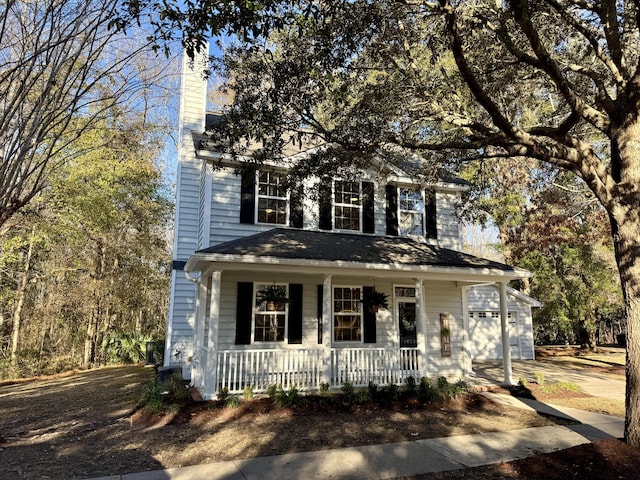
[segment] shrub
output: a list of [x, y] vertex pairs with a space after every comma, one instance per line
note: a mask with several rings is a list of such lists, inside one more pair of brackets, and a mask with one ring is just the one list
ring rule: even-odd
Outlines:
[[288, 390], [284, 390], [281, 385], [277, 389], [274, 398], [274, 405], [278, 408], [291, 408], [298, 404], [301, 400], [298, 389], [296, 385], [292, 385]]
[[219, 400], [224, 401], [229, 397], [229, 392], [227, 387], [224, 387], [219, 389], [217, 396]]
[[400, 395], [400, 390], [398, 386], [392, 383], [384, 387], [381, 391], [383, 398], [387, 401], [395, 401], [399, 399]]
[[243, 392], [243, 398], [246, 400], [251, 400], [254, 396], [253, 387], [250, 385], [248, 385], [244, 387]]
[[415, 395], [417, 391], [417, 387], [416, 380], [413, 376], [410, 376], [406, 378], [405, 383], [406, 383], [405, 387], [405, 391], [409, 396], [413, 396]]
[[422, 377], [418, 386], [418, 398], [422, 401], [428, 403], [434, 403], [441, 400], [441, 394], [438, 388], [432, 385], [430, 381], [427, 377]]
[[518, 386], [519, 385], [526, 388], [528, 386], [528, 382], [526, 378], [522, 377], [521, 377], [518, 382]]
[[273, 385], [269, 385], [267, 389], [267, 395], [272, 399], [274, 399], [279, 387], [281, 390], [281, 386], [278, 386], [274, 384]]
[[165, 382], [160, 382], [155, 378], [143, 386], [140, 402], [143, 408], [153, 412], [165, 411], [172, 408], [177, 408], [181, 405], [188, 403], [192, 401], [191, 393], [189, 387], [177, 376], [172, 376]]
[[324, 382], [323, 382], [321, 383], [320, 384], [320, 393], [323, 394], [328, 394], [330, 389], [330, 385], [328, 383]]
[[534, 374], [536, 379], [536, 382], [541, 386], [545, 384], [545, 378], [544, 373], [536, 371]]
[[378, 385], [372, 382], [369, 382], [367, 389], [368, 389], [370, 399], [374, 401], [378, 400], [379, 393], [379, 389]]
[[230, 409], [234, 409], [239, 407], [240, 403], [240, 399], [237, 397], [233, 396], [229, 396], [225, 401], [224, 406], [225, 408]]
[[105, 352], [107, 363], [111, 364], [126, 363], [137, 363], [145, 359], [146, 355], [146, 344], [154, 339], [149, 335], [145, 335], [138, 332], [115, 332], [103, 339], [102, 347], [102, 351]]
[[468, 384], [462, 380], [459, 380], [451, 385], [445, 377], [439, 377], [437, 383], [438, 381], [438, 389], [440, 392], [442, 398], [449, 399], [454, 399], [459, 395], [468, 391]]

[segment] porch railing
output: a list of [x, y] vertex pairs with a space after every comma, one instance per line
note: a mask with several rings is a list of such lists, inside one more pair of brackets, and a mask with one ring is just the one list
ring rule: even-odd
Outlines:
[[273, 350], [231, 350], [218, 352], [216, 377], [219, 389], [225, 388], [231, 393], [241, 393], [245, 387], [250, 386], [254, 392], [265, 392], [270, 385], [281, 385], [285, 390], [295, 385], [300, 390], [318, 389], [323, 382], [327, 382], [331, 388], [338, 388], [348, 382], [355, 386], [365, 386], [372, 382], [379, 385], [402, 384], [410, 375], [417, 379], [420, 375], [418, 350], [409, 348], [346, 348], [332, 350], [326, 361], [330, 362], [330, 368], [325, 369], [325, 358], [324, 351], [319, 349]]

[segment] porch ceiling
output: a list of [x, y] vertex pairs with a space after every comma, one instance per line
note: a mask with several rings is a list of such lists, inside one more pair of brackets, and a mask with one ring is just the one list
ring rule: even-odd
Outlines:
[[404, 276], [474, 282], [507, 280], [530, 277], [530, 272], [501, 263], [445, 248], [435, 246], [405, 237], [378, 236], [276, 228], [271, 230], [214, 246], [198, 251], [190, 257], [185, 268], [186, 272], [218, 270], [247, 270], [258, 271], [273, 270], [305, 273], [352, 274], [365, 273], [369, 276]]

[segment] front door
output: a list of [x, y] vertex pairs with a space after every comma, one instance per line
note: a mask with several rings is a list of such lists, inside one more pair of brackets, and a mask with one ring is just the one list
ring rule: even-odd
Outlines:
[[416, 325], [416, 306], [415, 299], [410, 299], [406, 298], [397, 300], [397, 307], [396, 309], [398, 318], [400, 341], [400, 347], [415, 348], [417, 347]]

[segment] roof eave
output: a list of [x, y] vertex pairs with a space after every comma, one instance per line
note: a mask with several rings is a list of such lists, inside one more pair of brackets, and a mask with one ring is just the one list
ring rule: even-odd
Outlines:
[[209, 253], [196, 253], [190, 257], [185, 267], [185, 271], [190, 272], [200, 271], [206, 273], [217, 270], [243, 270], [247, 271], [272, 270], [275, 265], [282, 272], [298, 272], [302, 270], [311, 273], [325, 273], [333, 275], [341, 275], [359, 273], [379, 277], [385, 277], [413, 275], [417, 278], [451, 280], [467, 280], [475, 283], [481, 281], [506, 281], [532, 277], [531, 272], [517, 268], [506, 270], [484, 267], [470, 267], [427, 265], [411, 265], [396, 263], [366, 263], [360, 262], [292, 259], [264, 256], [215, 254]]

